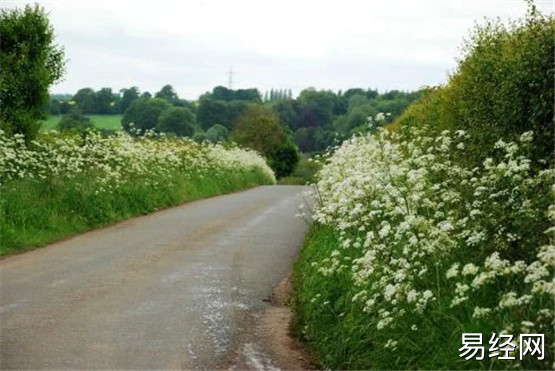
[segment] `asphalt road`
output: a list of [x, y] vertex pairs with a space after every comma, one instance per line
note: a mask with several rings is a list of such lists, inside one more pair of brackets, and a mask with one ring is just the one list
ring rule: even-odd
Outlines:
[[301, 246], [306, 227], [304, 222], [295, 217], [303, 187], [289, 186], [265, 186], [242, 192], [194, 202], [123, 222], [111, 227], [91, 232], [27, 253], [0, 260], [0, 369], [214, 369], [224, 364], [234, 350], [250, 348], [237, 344], [248, 327], [250, 314], [263, 310], [274, 285], [287, 273]]

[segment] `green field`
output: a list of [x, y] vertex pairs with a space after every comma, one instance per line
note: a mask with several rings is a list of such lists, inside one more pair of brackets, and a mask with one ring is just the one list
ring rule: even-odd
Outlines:
[[[103, 129], [121, 130], [121, 122], [122, 114], [116, 114], [112, 115], [85, 115], [90, 118], [96, 127]], [[54, 115], [49, 117], [44, 123], [43, 128], [48, 129], [55, 128], [63, 116], [64, 115]]]

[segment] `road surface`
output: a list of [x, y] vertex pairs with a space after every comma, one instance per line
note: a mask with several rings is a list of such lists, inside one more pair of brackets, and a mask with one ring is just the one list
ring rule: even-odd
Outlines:
[[265, 186], [238, 193], [198, 201], [126, 221], [111, 227], [91, 232], [27, 253], [0, 260], [0, 353], [0, 369], [214, 369], [228, 364], [233, 352], [246, 351], [246, 359], [252, 358], [252, 365], [271, 366], [271, 360], [261, 360], [264, 351], [255, 344], [238, 344], [252, 322], [252, 314], [264, 309], [273, 286], [287, 273], [301, 246], [306, 227], [303, 221], [295, 217], [303, 187], [289, 186]]

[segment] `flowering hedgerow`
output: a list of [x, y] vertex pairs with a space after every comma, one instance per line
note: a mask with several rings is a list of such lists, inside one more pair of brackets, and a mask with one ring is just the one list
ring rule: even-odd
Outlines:
[[95, 172], [98, 182], [106, 186], [97, 190], [101, 192], [137, 177], [143, 178], [147, 182], [159, 183], [176, 171], [193, 176], [204, 173], [209, 174], [220, 171], [249, 169], [256, 168], [264, 173], [270, 181], [275, 181], [274, 174], [260, 155], [253, 151], [236, 148], [225, 148], [219, 144], [198, 144], [188, 139], [172, 139], [152, 134], [137, 138], [121, 132], [111, 136], [104, 136], [99, 133], [91, 132], [84, 137], [73, 135], [61, 135], [54, 131], [46, 132], [41, 139], [26, 145], [22, 135], [8, 137], [0, 130], [0, 184], [5, 184], [11, 180], [28, 178], [45, 179], [49, 177], [70, 178], [85, 172]]
[[[349, 277], [352, 285], [347, 299], [366, 317], [366, 325], [371, 326], [375, 348], [389, 351], [392, 359], [398, 359], [403, 347], [413, 349], [414, 365], [418, 365], [419, 341], [429, 335], [429, 318], [440, 315], [444, 323], [457, 324], [446, 337], [459, 338], [464, 331], [504, 334], [541, 333], [546, 335], [546, 357], [543, 363], [530, 359], [532, 365], [542, 367], [553, 362], [553, 338], [555, 286], [554, 270], [555, 262], [555, 208], [553, 204], [554, 170], [532, 170], [527, 155], [533, 136], [532, 132], [523, 133], [518, 143], [499, 141], [495, 144], [496, 156], [485, 159], [480, 167], [466, 168], [456, 159], [464, 157], [469, 137], [464, 131], [444, 132], [437, 136], [426, 136], [424, 130], [413, 129], [403, 134], [381, 130], [374, 134], [354, 137], [338, 148], [320, 172], [316, 188], [318, 201], [312, 218], [320, 224], [329, 226], [336, 232], [338, 245], [327, 257], [311, 264], [330, 281], [340, 275]], [[411, 344], [405, 344], [392, 334], [407, 334]], [[459, 359], [453, 348], [453, 363]], [[510, 365], [519, 366], [518, 360]]]
[[45, 244], [54, 240], [126, 218], [198, 198], [234, 191], [257, 185], [275, 183], [275, 177], [264, 158], [255, 152], [235, 147], [227, 148], [219, 144], [198, 144], [188, 139], [170, 138], [152, 133], [136, 138], [124, 133], [106, 136], [96, 132], [88, 132], [80, 135], [51, 132], [42, 133], [39, 139], [28, 143], [19, 135], [9, 137], [0, 131], [0, 254]]

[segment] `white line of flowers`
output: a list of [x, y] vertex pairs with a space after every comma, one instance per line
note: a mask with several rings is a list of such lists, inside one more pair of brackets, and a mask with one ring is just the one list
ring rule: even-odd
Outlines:
[[267, 165], [263, 157], [253, 151], [237, 148], [225, 148], [219, 144], [199, 144], [187, 139], [175, 139], [157, 136], [152, 133], [136, 138], [122, 132], [109, 136], [104, 136], [99, 133], [90, 132], [83, 138], [77, 135], [61, 135], [55, 131], [46, 132], [37, 140], [26, 145], [23, 136], [19, 135], [8, 137], [0, 129], [0, 186], [14, 179], [32, 178], [36, 179], [57, 178], [67, 179], [85, 173], [95, 176], [100, 186], [98, 192], [108, 191], [124, 182], [139, 179], [154, 186], [176, 172], [192, 176], [196, 174], [201, 176], [216, 172], [258, 168], [270, 179], [275, 179], [273, 172]]
[[[552, 333], [555, 292], [554, 268], [555, 264], [554, 228], [555, 208], [553, 204], [554, 169], [535, 172], [530, 169], [530, 160], [525, 156], [534, 134], [530, 132], [522, 134], [518, 143], [498, 141], [495, 146], [499, 153], [498, 159], [487, 158], [480, 167], [472, 168], [460, 167], [453, 159], [465, 155], [469, 137], [464, 131], [451, 132], [445, 131], [436, 137], [424, 135], [424, 131], [412, 130], [411, 135], [392, 133], [385, 130], [352, 138], [337, 149], [320, 172], [317, 188], [319, 202], [312, 216], [317, 222], [332, 226], [338, 233], [340, 244], [330, 256], [317, 264], [322, 275], [332, 275], [339, 271], [348, 273], [357, 289], [351, 300], [368, 314], [376, 330], [388, 331], [399, 325], [418, 332], [417, 324], [434, 302], [441, 298], [454, 310], [467, 310], [473, 320], [487, 321], [502, 333]], [[395, 348], [397, 341], [391, 338], [386, 347]]]

